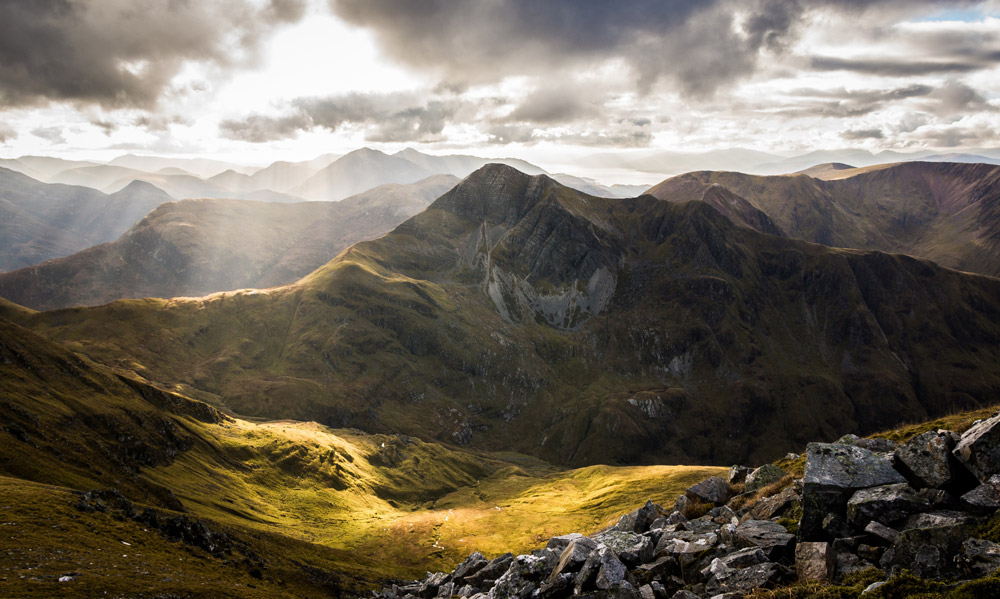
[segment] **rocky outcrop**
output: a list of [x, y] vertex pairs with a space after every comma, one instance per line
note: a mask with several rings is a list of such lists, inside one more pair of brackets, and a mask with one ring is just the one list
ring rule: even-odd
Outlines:
[[[613, 597], [636, 599], [694, 599], [710, 597], [741, 597], [757, 589], [778, 587], [796, 579], [835, 582], [862, 570], [879, 567], [888, 579], [905, 571], [925, 579], [974, 579], [1000, 571], [1000, 544], [973, 536], [984, 515], [1000, 508], [1000, 473], [979, 484], [964, 468], [982, 475], [991, 471], [992, 431], [1000, 416], [978, 424], [961, 436], [948, 431], [930, 431], [899, 445], [883, 439], [844, 438], [833, 444], [812, 444], [807, 448], [804, 477], [763, 498], [761, 491], [732, 496], [757, 473], [772, 486], [786, 474], [776, 466], [754, 470], [734, 465], [727, 481], [716, 476], [697, 483], [678, 497], [673, 512], [651, 502], [620, 518], [615, 525], [588, 537], [577, 533], [551, 538], [544, 548], [517, 557], [508, 554], [491, 561], [475, 552], [451, 573], [429, 573], [422, 581], [387, 587], [375, 595], [380, 599], [409, 599], [457, 596], [475, 599]], [[700, 504], [715, 505], [704, 516], [689, 519], [681, 512]]]

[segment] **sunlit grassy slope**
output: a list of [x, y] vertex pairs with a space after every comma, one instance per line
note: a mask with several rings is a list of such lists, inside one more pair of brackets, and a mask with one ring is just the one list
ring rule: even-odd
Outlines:
[[[512, 453], [478, 453], [398, 435], [372, 435], [296, 421], [254, 422], [228, 417], [201, 403], [113, 373], [7, 321], [0, 321], [0, 525], [0, 569], [0, 596], [86, 596], [96, 590], [181, 591], [199, 597], [326, 596], [330, 588], [359, 589], [386, 578], [416, 576], [431, 568], [450, 566], [476, 548], [488, 554], [528, 550], [549, 536], [571, 531], [593, 532], [649, 499], [667, 503], [691, 483], [722, 470], [709, 467], [656, 466], [624, 468], [598, 466], [564, 471], [539, 460]], [[111, 514], [78, 512], [72, 490], [118, 489], [141, 509], [150, 505], [168, 517], [180, 511], [229, 536], [267, 563], [259, 579], [240, 555], [219, 558]], [[59, 586], [58, 577], [74, 572], [81, 574], [72, 588]]]

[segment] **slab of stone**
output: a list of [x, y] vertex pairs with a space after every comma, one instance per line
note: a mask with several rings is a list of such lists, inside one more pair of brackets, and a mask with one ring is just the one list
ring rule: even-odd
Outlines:
[[886, 459], [868, 450], [855, 446], [835, 444], [812, 443], [807, 446], [807, 457], [804, 476], [804, 484], [806, 488], [813, 486], [846, 490], [855, 490], [890, 484], [907, 482], [905, 478], [891, 466]]
[[1000, 413], [990, 418], [976, 423], [962, 435], [953, 452], [963, 465], [981, 481], [986, 481], [992, 476], [1000, 473]]
[[961, 500], [962, 505], [974, 511], [986, 513], [1000, 508], [1000, 475], [994, 475], [966, 494], [962, 495]]
[[767, 555], [770, 560], [776, 561], [791, 555], [791, 550], [795, 542], [795, 536], [778, 523], [766, 520], [748, 520], [737, 526], [734, 536], [734, 543], [740, 547], [758, 547]]
[[834, 558], [834, 554], [829, 543], [825, 542], [801, 542], [796, 545], [795, 552], [795, 560], [796, 572], [799, 580], [822, 580], [827, 581], [832, 580], [836, 563]]
[[754, 470], [746, 477], [745, 488], [748, 492], [756, 491], [764, 487], [779, 481], [787, 475], [785, 471], [779, 467], [773, 464], [766, 464]]
[[954, 476], [952, 469], [952, 452], [959, 440], [959, 435], [949, 431], [928, 431], [915, 437], [897, 448], [894, 453], [895, 465], [916, 487], [941, 488], [951, 483]]
[[703, 503], [710, 503], [716, 505], [724, 505], [729, 499], [731, 494], [729, 484], [726, 480], [720, 477], [710, 477], [685, 490], [685, 496], [693, 500], [697, 500]]
[[858, 490], [852, 496], [848, 502], [847, 511], [848, 521], [852, 526], [862, 529], [872, 520], [889, 526], [902, 521], [913, 514], [930, 509], [930, 504], [906, 483], [899, 483]]

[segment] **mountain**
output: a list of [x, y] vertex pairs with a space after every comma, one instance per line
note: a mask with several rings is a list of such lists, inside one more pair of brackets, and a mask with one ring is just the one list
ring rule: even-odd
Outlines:
[[647, 150], [609, 154], [605, 153], [588, 156], [582, 160], [581, 165], [599, 168], [618, 167], [637, 171], [667, 174], [674, 174], [698, 170], [714, 170], [723, 169], [754, 172], [760, 165], [781, 161], [782, 157], [774, 154], [739, 148], [734, 148], [698, 153], [651, 151]]
[[97, 165], [96, 166], [76, 167], [59, 172], [48, 179], [48, 183], [61, 183], [71, 185], [77, 185], [89, 187], [107, 192], [116, 191], [122, 187], [114, 185], [120, 180], [131, 181], [149, 174], [144, 171], [119, 166]]
[[546, 174], [544, 170], [526, 161], [513, 158], [484, 158], [466, 155], [451, 155], [439, 156], [422, 153], [412, 148], [407, 148], [392, 155], [403, 158], [429, 171], [448, 174], [461, 178], [466, 177], [474, 171], [490, 163], [504, 164], [531, 175]]
[[138, 175], [134, 177], [129, 176], [119, 179], [105, 188], [106, 192], [124, 188], [134, 181], [143, 181], [162, 189], [171, 196], [178, 199], [199, 198], [234, 198], [238, 193], [223, 186], [192, 175], [167, 175], [147, 173]]
[[[351, 244], [382, 235], [412, 215], [419, 212], [458, 181], [452, 177], [440, 175], [410, 185], [383, 185], [338, 203], [320, 202], [281, 204], [219, 199], [187, 200], [162, 204], [114, 242], [98, 245], [66, 257], [0, 274], [0, 295], [29, 308], [48, 310], [78, 305], [97, 305], [123, 298], [197, 296], [234, 289], [268, 287], [291, 283], [321, 266]], [[150, 185], [135, 181], [133, 188]]]
[[230, 169], [207, 179], [207, 182], [229, 189], [236, 192], [246, 192], [255, 191], [261, 189], [256, 182], [251, 176]]
[[903, 253], [929, 259], [951, 268], [1000, 277], [1000, 167], [991, 165], [925, 162], [908, 162], [854, 169], [823, 169], [822, 179], [805, 175], [764, 177], [728, 172], [695, 172], [669, 179], [650, 189], [649, 193], [661, 199], [676, 202], [696, 201], [711, 186], [721, 186], [765, 213], [789, 236], [834, 247], [847, 247]]
[[40, 176], [39, 180], [46, 181], [51, 177], [58, 173], [69, 169], [94, 166], [98, 166], [96, 162], [68, 160], [53, 157], [41, 156], [22, 156], [17, 158], [17, 162]]
[[390, 183], [405, 184], [429, 177], [436, 173], [420, 167], [408, 160], [371, 149], [364, 148], [347, 154], [314, 174], [290, 193], [312, 200], [337, 201], [379, 185]]
[[303, 184], [307, 179], [319, 170], [303, 163], [293, 163], [281, 161], [272, 164], [267, 167], [256, 172], [250, 176], [259, 188], [270, 189], [281, 192], [288, 191]]
[[154, 156], [141, 156], [133, 154], [124, 154], [107, 163], [112, 166], [120, 166], [146, 172], [155, 172], [166, 168], [175, 167], [194, 174], [199, 177], [210, 177], [228, 170], [233, 170], [243, 173], [251, 172], [253, 168], [233, 164], [221, 161], [199, 158], [190, 159]]
[[608, 186], [603, 185], [592, 179], [565, 174], [554, 174], [550, 176], [559, 183], [587, 194], [599, 197], [617, 197], [621, 198], [634, 197], [644, 192], [649, 186], [620, 185]]
[[53, 258], [68, 255], [94, 245], [115, 239], [155, 207], [174, 198], [147, 183], [134, 183], [113, 194], [108, 195], [87, 187], [43, 183], [21, 174], [5, 169], [0, 169], [0, 244], [5, 250], [0, 258], [0, 269], [10, 270], [32, 265]]
[[260, 292], [236, 292], [192, 300], [116, 302], [104, 307], [7, 315], [20, 323], [164, 386], [259, 417], [313, 419], [335, 426], [398, 432], [486, 449], [515, 450], [562, 464], [625, 463], [729, 463], [773, 458], [813, 440], [884, 428], [894, 423], [994, 401], [1000, 386], [1000, 280], [955, 272], [905, 256], [829, 248], [738, 227], [704, 202], [671, 203], [652, 198], [604, 199], [587, 196], [543, 176], [530, 177], [503, 165], [488, 165], [382, 238], [356, 244], [296, 284]]

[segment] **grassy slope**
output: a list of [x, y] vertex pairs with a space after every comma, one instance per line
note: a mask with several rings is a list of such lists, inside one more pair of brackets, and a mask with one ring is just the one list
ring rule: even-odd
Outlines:
[[[523, 455], [473, 453], [396, 435], [372, 435], [292, 421], [254, 423], [223, 417], [205, 405], [128, 380], [8, 322], [0, 320], [0, 371], [3, 390], [0, 412], [0, 518], [10, 530], [0, 529], [0, 594], [14, 596], [77, 596], [95, 589], [114, 591], [182, 591], [199, 596], [325, 596], [329, 580], [346, 589], [359, 589], [387, 577], [417, 576], [427, 569], [450, 565], [475, 548], [488, 553], [529, 550], [541, 536], [569, 530], [592, 532], [649, 498], [666, 503], [693, 482], [723, 470], [703, 467], [590, 468], [565, 471]], [[131, 499], [167, 514], [179, 508], [243, 543], [268, 563], [260, 580], [237, 558], [230, 563], [106, 514], [84, 514], [71, 507], [76, 500], [71, 489], [118, 488]], [[79, 583], [62, 587], [54, 580], [69, 572], [81, 572]]]
[[[296, 285], [261, 292], [229, 293], [193, 300], [117, 302], [105, 307], [32, 314], [7, 310], [10, 317], [64, 341], [94, 358], [176, 390], [257, 416], [316, 419], [335, 427], [356, 426], [375, 431], [396, 431], [449, 441], [468, 441], [480, 449], [511, 448], [562, 463], [702, 463], [769, 460], [810, 440], [878, 430], [897, 422], [984, 403], [1000, 388], [997, 280], [962, 275], [904, 257], [829, 249], [739, 229], [704, 205], [673, 206], [647, 198], [626, 201], [592, 199], [562, 187], [544, 187], [534, 199], [528, 192], [544, 180], [514, 178], [462, 186], [413, 219], [379, 240], [358, 244]], [[597, 267], [622, 260], [615, 297], [606, 312], [573, 331], [561, 331], [519, 312], [520, 323], [505, 322], [482, 288], [486, 264], [552, 294], [581, 285]], [[488, 253], [483, 234], [494, 242]]]

